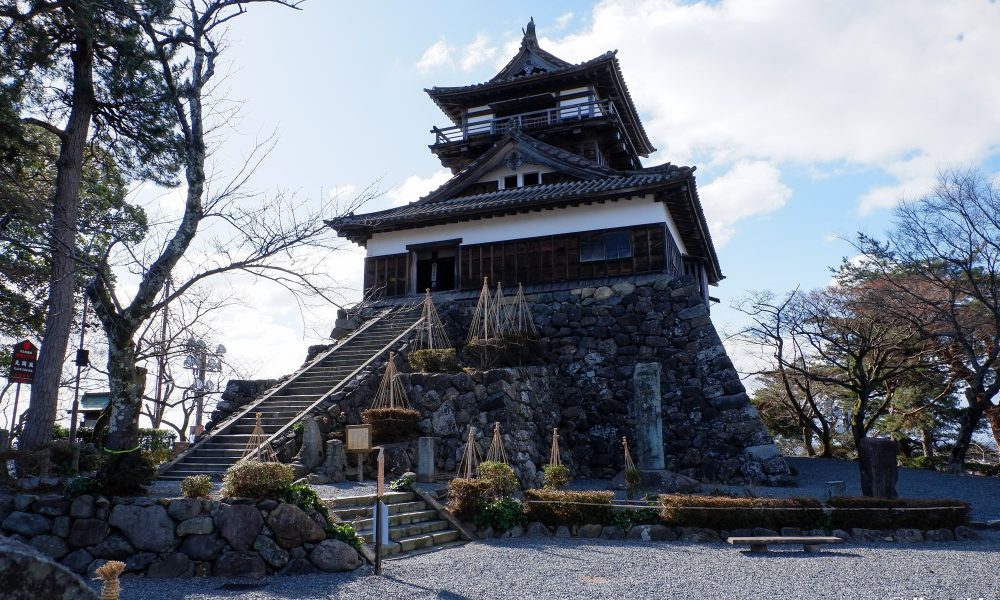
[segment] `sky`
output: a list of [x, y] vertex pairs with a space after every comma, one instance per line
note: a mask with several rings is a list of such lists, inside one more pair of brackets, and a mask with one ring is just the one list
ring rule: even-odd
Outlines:
[[[991, 174], [1000, 172], [1000, 4], [985, 0], [947, 2], [908, 0], [854, 1], [770, 0], [702, 2], [609, 0], [602, 2], [343, 2], [308, 0], [299, 11], [257, 4], [231, 24], [219, 95], [239, 103], [240, 115], [224, 128], [212, 161], [220, 174], [236, 169], [258, 139], [276, 134], [277, 145], [255, 175], [251, 186], [264, 195], [288, 194], [312, 203], [338, 193], [346, 198], [376, 181], [384, 193], [362, 210], [377, 210], [413, 201], [444, 182], [449, 175], [426, 147], [434, 141], [429, 128], [451, 124], [422, 90], [434, 86], [462, 85], [487, 81], [514, 55], [529, 17], [534, 17], [541, 47], [574, 64], [617, 48], [623, 74], [656, 152], [643, 163], [695, 165], [699, 190], [726, 279], [710, 293], [722, 301], [712, 309], [717, 328], [725, 332], [739, 328], [740, 318], [729, 306], [750, 290], [820, 287], [830, 281], [830, 268], [853, 253], [848, 240], [859, 231], [879, 234], [889, 226], [895, 203], [928, 192], [941, 168], [978, 167]], [[286, 292], [261, 282], [234, 278], [215, 282], [246, 301], [215, 320], [216, 337], [248, 376], [271, 377], [289, 373], [302, 362], [307, 345], [324, 342], [335, 313], [329, 308], [302, 312]], [[323, 259], [350, 300], [360, 296], [363, 250], [345, 243], [345, 250]], [[149, 195], [147, 201], [167, 212], [178, 207], [179, 192]]]

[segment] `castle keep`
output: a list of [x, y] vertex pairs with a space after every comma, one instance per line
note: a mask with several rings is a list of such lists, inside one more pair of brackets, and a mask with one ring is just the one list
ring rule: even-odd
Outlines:
[[[515, 441], [515, 454], [538, 467], [552, 427], [560, 427], [567, 457], [580, 474], [609, 475], [620, 469], [620, 436], [656, 443], [639, 449], [643, 468], [665, 468], [707, 480], [777, 483], [788, 478], [788, 470], [752, 405], [710, 319], [708, 289], [723, 277], [698, 196], [693, 168], [666, 164], [644, 167], [640, 160], [655, 150], [646, 135], [613, 51], [575, 65], [540, 49], [532, 22], [528, 24], [518, 52], [494, 78], [481, 84], [426, 90], [452, 124], [434, 128], [431, 150], [455, 175], [438, 189], [404, 206], [377, 212], [350, 215], [328, 222], [339, 234], [366, 248], [364, 282], [366, 298], [380, 305], [408, 303], [428, 288], [455, 339], [463, 339], [483, 278], [514, 288], [522, 284], [543, 344], [543, 365], [477, 393], [475, 382], [415, 374], [407, 377], [415, 406], [429, 412], [422, 429], [443, 439], [445, 462], [453, 462], [465, 428], [499, 420]], [[363, 408], [363, 394], [356, 392], [335, 395], [340, 408], [352, 412]]]

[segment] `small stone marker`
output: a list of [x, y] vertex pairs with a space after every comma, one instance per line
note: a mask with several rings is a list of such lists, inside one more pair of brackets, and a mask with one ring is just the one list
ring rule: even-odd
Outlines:
[[307, 418], [302, 421], [303, 425], [303, 444], [297, 458], [310, 471], [319, 466], [322, 462], [323, 444], [322, 434], [316, 420], [311, 418]]
[[344, 444], [341, 440], [330, 440], [326, 442], [325, 461], [323, 467], [324, 473], [334, 482], [343, 482], [346, 478], [346, 473], [347, 459]]
[[825, 483], [826, 487], [825, 500], [828, 500], [834, 497], [845, 496], [846, 494], [846, 482], [842, 481], [829, 481]]
[[892, 498], [897, 497], [896, 485], [898, 476], [897, 459], [899, 443], [890, 439], [875, 438], [862, 440], [863, 451], [860, 455], [860, 461], [862, 492], [864, 496]]
[[660, 363], [638, 363], [634, 370], [634, 381], [633, 412], [636, 424], [635, 445], [638, 467], [642, 470], [661, 470], [665, 469], [662, 427], [662, 403], [660, 381], [662, 367]]
[[433, 437], [420, 437], [418, 440], [417, 453], [417, 481], [424, 483], [433, 483], [436, 477], [435, 468], [435, 445], [436, 439]]

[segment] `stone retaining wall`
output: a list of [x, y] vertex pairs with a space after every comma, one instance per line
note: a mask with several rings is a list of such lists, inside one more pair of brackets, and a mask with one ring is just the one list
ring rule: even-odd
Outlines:
[[553, 528], [538, 522], [534, 522], [524, 527], [518, 526], [504, 532], [494, 532], [490, 529], [478, 531], [481, 538], [531, 536], [536, 537], [570, 537], [656, 541], [709, 542], [724, 542], [729, 537], [772, 536], [832, 536], [841, 538], [846, 542], [870, 543], [875, 542], [891, 542], [906, 543], [978, 540], [982, 538], [974, 529], [965, 526], [931, 530], [911, 529], [881, 530], [853, 528], [850, 532], [843, 530], [802, 530], [795, 528], [784, 528], [779, 532], [762, 528], [734, 530], [730, 531], [693, 527], [670, 527], [662, 525], [635, 525], [626, 531], [616, 526], [604, 526], [597, 524], [570, 527], [565, 525]]
[[353, 570], [361, 565], [362, 559], [349, 544], [325, 537], [323, 516], [315, 512], [308, 513], [294, 505], [274, 501], [177, 499], [98, 497], [83, 495], [71, 501], [56, 495], [19, 494], [14, 496], [0, 496], [0, 533], [29, 544], [76, 573], [92, 576], [95, 569], [108, 560], [124, 560], [127, 572], [143, 574], [149, 577], [236, 576], [256, 578], [275, 573], [296, 574]]

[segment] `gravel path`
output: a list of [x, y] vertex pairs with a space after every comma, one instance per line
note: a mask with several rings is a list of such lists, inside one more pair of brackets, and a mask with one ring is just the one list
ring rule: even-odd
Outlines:
[[127, 577], [122, 580], [122, 600], [138, 600], [289, 599], [300, 600], [410, 598], [460, 599], [525, 598], [824, 598], [1000, 598], [1000, 579], [993, 576], [1000, 568], [1000, 534], [991, 531], [982, 541], [911, 545], [877, 544], [840, 546], [818, 555], [789, 550], [762, 556], [749, 554], [722, 544], [658, 543], [550, 538], [520, 538], [474, 542], [458, 548], [385, 562], [383, 577], [374, 577], [367, 568], [351, 574], [276, 577], [238, 589], [225, 589], [226, 581], [218, 579], [160, 580]]

